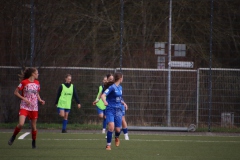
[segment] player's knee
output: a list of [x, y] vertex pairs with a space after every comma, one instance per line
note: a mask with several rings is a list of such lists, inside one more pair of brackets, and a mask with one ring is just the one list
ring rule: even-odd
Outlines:
[[69, 119], [68, 118], [68, 114], [65, 114], [64, 117], [65, 120]]
[[19, 123], [18, 125], [18, 129], [19, 127], [20, 129], [25, 125], [23, 123]]
[[37, 127], [36, 126], [32, 126], [32, 131], [36, 131], [37, 129]]
[[108, 130], [112, 132], [114, 131], [114, 124], [110, 123], [108, 125]]
[[115, 131], [114, 130], [114, 128], [109, 128], [108, 130], [111, 132]]
[[63, 113], [59, 113], [60, 118], [61, 117], [64, 117], [64, 114]]
[[121, 130], [121, 128], [117, 128], [119, 127], [115, 128], [116, 133], [117, 132], [120, 132]]

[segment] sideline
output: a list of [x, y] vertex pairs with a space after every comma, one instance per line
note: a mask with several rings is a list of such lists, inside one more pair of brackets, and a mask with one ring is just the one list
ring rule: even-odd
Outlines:
[[29, 136], [30, 132], [27, 132], [25, 133], [18, 137], [20, 138], [17, 139], [24, 139], [28, 134]]
[[[164, 131], [166, 132], [160, 131], [129, 131], [129, 136], [130, 134], [137, 135], [153, 135], [172, 136], [199, 136], [216, 137], [240, 137], [240, 132], [174, 132]], [[103, 133], [99, 130], [71, 130], [69, 129], [67, 134], [101, 134]], [[38, 129], [38, 133], [45, 133], [58, 134], [62, 132], [58, 129]], [[5, 133], [12, 134], [12, 129], [1, 129], [0, 127], [0, 133]], [[22, 129], [21, 131], [22, 133], [29, 132], [29, 129]]]
[[[153, 140], [155, 139], [151, 140], [137, 139], [132, 139], [128, 141], [143, 142], [189, 142], [193, 143], [191, 142], [200, 143], [240, 143], [240, 141], [230, 141], [222, 140], [224, 141], [214, 140], [208, 140], [210, 141], [206, 140]], [[55, 139], [43, 138], [40, 140], [47, 141], [102, 141], [106, 139]], [[119, 139], [122, 140], [124, 139]]]

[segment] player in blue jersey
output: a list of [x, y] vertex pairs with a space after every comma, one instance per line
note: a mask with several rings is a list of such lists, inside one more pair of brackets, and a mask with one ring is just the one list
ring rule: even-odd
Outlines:
[[[122, 120], [122, 132], [123, 130], [125, 140], [129, 140], [128, 132], [127, 123], [125, 117], [125, 110], [128, 110], [128, 106], [127, 105], [122, 98], [122, 111], [123, 115]], [[103, 92], [111, 85], [114, 83], [114, 78], [112, 74], [107, 74], [107, 83], [104, 84], [104, 88]], [[107, 136], [106, 137], [107, 139]]]
[[120, 145], [119, 136], [121, 132], [122, 118], [122, 87], [120, 84], [123, 80], [123, 74], [118, 72], [114, 74], [114, 84], [107, 88], [101, 96], [102, 99], [106, 107], [106, 120], [108, 125], [107, 140], [106, 150], [111, 150], [111, 147], [112, 135], [115, 128], [115, 145], [118, 146]]

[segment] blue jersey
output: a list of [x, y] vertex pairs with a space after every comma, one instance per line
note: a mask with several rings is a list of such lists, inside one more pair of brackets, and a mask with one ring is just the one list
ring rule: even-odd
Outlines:
[[105, 95], [106, 93], [106, 101], [108, 102], [108, 106], [106, 107], [116, 108], [120, 108], [122, 105], [121, 101], [122, 99], [122, 86], [120, 85], [117, 86], [114, 84], [112, 85], [107, 89], [104, 92]]

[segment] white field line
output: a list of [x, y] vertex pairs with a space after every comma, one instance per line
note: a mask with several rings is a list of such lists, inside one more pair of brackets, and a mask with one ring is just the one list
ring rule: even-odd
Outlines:
[[[172, 134], [174, 135], [168, 134], [140, 134], [142, 133], [138, 134], [135, 133], [133, 134], [132, 135], [151, 136], [151, 135], [156, 136], [156, 135], [159, 136], [171, 136], [186, 137], [190, 136], [195, 137], [240, 137], [240, 134], [236, 135], [219, 135], [215, 134], [217, 135], [212, 134], [206, 135], [193, 135], [195, 134], [189, 135], [182, 135]], [[80, 135], [85, 134], [94, 134], [92, 135], [99, 134], [103, 134], [101, 133], [67, 133], [70, 134], [82, 134]], [[50, 133], [53, 134], [60, 134], [58, 133]]]
[[20, 138], [17, 139], [24, 139], [28, 134], [29, 136], [30, 132], [27, 132], [25, 133], [18, 137]]
[[[129, 141], [138, 141], [155, 142], [188, 142], [205, 143], [240, 143], [240, 141], [213, 141], [197, 140], [150, 140], [136, 139], [132, 139]], [[102, 140], [106, 141], [106, 139], [40, 139], [43, 140], [48, 141], [52, 140], [57, 141], [102, 141]], [[31, 133], [29, 132], [27, 132], [23, 134], [17, 139], [23, 139], [28, 135]], [[234, 137], [236, 136], [222, 136], [225, 137]], [[240, 136], [238, 136], [235, 137], [239, 137]], [[142, 135], [141, 133], [140, 135]], [[216, 137], [218, 137], [217, 135]]]
[[[149, 142], [189, 142], [193, 143], [191, 142], [202, 143], [240, 143], [240, 141], [213, 141], [197, 140], [150, 140], [136, 139], [132, 139], [128, 141], [140, 141], [144, 142], [142, 141]], [[55, 141], [103, 141], [101, 140], [107, 141], [104, 139], [42, 139], [40, 140], [47, 141], [52, 141], [50, 140]]]
[[[162, 136], [166, 137], [166, 136], [170, 137], [168, 136], [187, 137], [189, 136], [194, 137], [224, 137], [222, 138], [226, 137], [224, 138], [229, 137], [240, 137], [240, 134], [234, 135], [218, 135], [217, 133], [215, 134], [211, 134], [205, 135], [207, 134], [202, 135], [198, 134], [200, 135], [193, 135], [195, 134], [189, 135], [191, 134], [187, 135], [185, 135], [171, 134], [173, 135], [169, 134], [145, 134], [139, 133], [135, 133], [131, 135], [133, 135], [149, 136], [153, 136], [151, 135], [156, 136], [156, 135], [158, 136]], [[89, 133], [91, 132], [87, 133], [77, 132], [75, 133], [67, 133], [70, 134], [76, 134], [85, 135], [85, 134], [87, 135], [92, 134], [90, 135], [101, 134], [103, 133]], [[50, 132], [40, 132], [42, 133], [54, 134], [58, 134], [60, 133]], [[6, 134], [10, 133], [5, 131], [2, 132], [0, 128], [0, 133], [8, 133]], [[39, 135], [41, 133], [39, 132], [38, 132]], [[131, 134], [131, 132], [129, 133]]]

